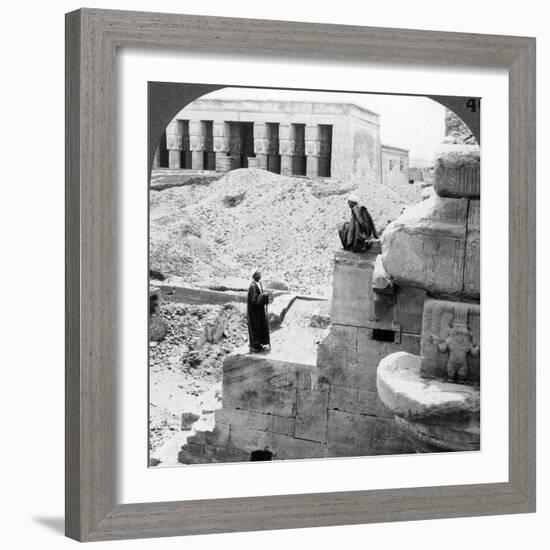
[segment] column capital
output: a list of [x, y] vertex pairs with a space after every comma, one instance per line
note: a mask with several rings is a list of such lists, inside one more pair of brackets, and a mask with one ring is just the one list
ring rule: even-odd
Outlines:
[[203, 126], [200, 120], [189, 120], [189, 150], [193, 152], [199, 152], [204, 151], [205, 145], [205, 137], [203, 134]]
[[320, 156], [321, 147], [320, 138], [319, 126], [316, 124], [306, 124], [305, 131], [305, 152], [308, 157], [316, 157]]
[[183, 123], [177, 119], [173, 119], [166, 127], [166, 145], [168, 150], [181, 151], [183, 144]]
[[213, 150], [217, 153], [227, 153], [229, 150], [229, 140], [230, 138], [229, 123], [222, 121], [215, 121], [213, 124]]

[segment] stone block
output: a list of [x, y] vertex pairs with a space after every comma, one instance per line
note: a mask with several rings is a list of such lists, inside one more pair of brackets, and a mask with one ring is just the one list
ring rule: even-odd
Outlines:
[[393, 419], [381, 418], [374, 416], [330, 410], [327, 428], [327, 443], [326, 456], [369, 456], [374, 455], [408, 453], [414, 452], [406, 434]]
[[[187, 455], [197, 455], [200, 449], [202, 454], [208, 454], [213, 447], [223, 448], [227, 446], [229, 441], [230, 425], [217, 421], [213, 431], [196, 432], [195, 434], [187, 438], [186, 445], [181, 449], [184, 451], [188, 451]], [[194, 461], [186, 462], [187, 463], [191, 463]], [[185, 456], [184, 452], [181, 456]], [[208, 460], [200, 460], [204, 462]]]
[[394, 413], [398, 424], [406, 434], [417, 452], [464, 451], [479, 450], [480, 438], [480, 393], [477, 387], [423, 378], [420, 373], [420, 357], [400, 352], [386, 357], [380, 364], [378, 371], [378, 384], [379, 396], [386, 407]]
[[348, 365], [346, 370], [345, 375], [341, 381], [336, 381], [337, 384], [343, 385], [367, 391], [376, 391], [376, 368], [368, 362], [363, 362], [359, 361]]
[[250, 462], [250, 452], [244, 451], [231, 446], [227, 447], [210, 446], [206, 450], [205, 460], [200, 462], [210, 462], [217, 463], [221, 462], [225, 463], [234, 462]]
[[355, 448], [355, 456], [361, 456], [411, 454], [415, 452], [406, 434], [403, 430], [393, 418], [385, 418], [357, 415], [355, 421], [355, 431], [356, 435]]
[[294, 416], [296, 407], [296, 390], [298, 386], [298, 372], [310, 373], [312, 367], [283, 361], [272, 360], [267, 356], [244, 354], [234, 354], [225, 359], [223, 369], [223, 401], [224, 407], [228, 407], [284, 416]]
[[335, 255], [333, 291], [333, 301], [332, 322], [337, 324], [361, 327], [372, 327], [374, 316], [372, 281], [375, 260], [379, 250], [378, 246], [373, 246], [369, 251], [361, 253], [355, 253], [347, 251], [338, 251]]
[[338, 372], [345, 368], [347, 363], [355, 360], [356, 354], [356, 347], [357, 329], [353, 327], [338, 326], [333, 324], [329, 334], [319, 345], [317, 353], [317, 365], [324, 368], [325, 371], [331, 371]]
[[415, 335], [403, 333], [401, 339], [400, 351], [408, 352], [409, 353], [419, 355], [421, 347], [421, 335]]
[[271, 439], [272, 435], [271, 432], [267, 431], [256, 430], [251, 428], [244, 428], [231, 426], [227, 445], [248, 453], [251, 453], [252, 451], [266, 448], [271, 449]]
[[332, 386], [330, 390], [329, 408], [335, 410], [372, 415], [376, 415], [378, 410], [377, 397], [376, 391], [365, 390], [353, 387]]
[[[401, 349], [399, 338], [395, 342], [395, 336], [393, 342], [381, 341], [373, 339], [373, 331], [370, 329], [358, 329], [357, 344], [357, 362], [365, 368], [371, 368], [375, 372], [381, 358], [388, 354]], [[388, 329], [392, 329], [392, 325], [388, 325]], [[398, 332], [397, 336], [401, 336]]]
[[354, 426], [356, 413], [328, 410], [327, 433], [327, 452], [328, 456], [354, 456], [355, 443]]
[[425, 301], [421, 347], [421, 372], [422, 376], [479, 383], [480, 377], [480, 361], [479, 357], [480, 333], [480, 306], [475, 304], [430, 299]]
[[330, 334], [336, 343], [345, 347], [350, 357], [354, 356], [356, 351], [357, 337], [357, 327], [333, 323]]
[[403, 345], [408, 349], [419, 352], [419, 337], [414, 337], [414, 342], [409, 341], [411, 337], [404, 335], [406, 339], [405, 344], [398, 344], [390, 342], [380, 342], [372, 339], [372, 329], [359, 328], [352, 333], [356, 335], [357, 345], [354, 354], [348, 354], [347, 349], [343, 346], [331, 348], [332, 354], [329, 354], [323, 342], [319, 347], [318, 358], [318, 380], [333, 385], [356, 388], [364, 390], [376, 391], [376, 369], [380, 361], [384, 356], [401, 349]]
[[322, 458], [324, 455], [324, 444], [320, 443], [296, 438], [285, 435], [273, 433], [271, 437], [271, 444], [269, 448], [274, 454], [274, 458], [278, 460], [306, 459], [317, 458]]
[[298, 438], [325, 443], [326, 439], [326, 432], [328, 400], [329, 391], [328, 390], [299, 390], [297, 394], [297, 408], [296, 413], [295, 436]]
[[466, 451], [480, 451], [480, 430], [479, 421], [472, 421], [469, 423], [445, 421], [438, 420], [434, 423], [428, 422], [413, 422], [401, 417], [396, 417], [397, 423], [405, 429], [416, 452], [431, 452]]
[[429, 421], [436, 418], [451, 421], [479, 419], [480, 395], [479, 389], [473, 386], [446, 382], [441, 380], [422, 378], [421, 371], [420, 357], [403, 352], [397, 352], [383, 359], [378, 368], [377, 379], [378, 393], [381, 400], [395, 415], [415, 421]]
[[385, 269], [394, 282], [402, 286], [411, 286], [421, 288], [433, 293], [451, 296], [469, 296], [464, 287], [466, 230], [468, 213], [468, 199], [443, 198], [436, 195], [431, 198], [409, 208], [398, 218], [387, 227], [382, 236], [382, 257]]
[[375, 291], [373, 299], [374, 301], [374, 321], [373, 326], [378, 326], [382, 323], [391, 323], [393, 320], [393, 310], [395, 303], [395, 298], [394, 294], [388, 294], [380, 293]]
[[457, 144], [446, 144], [440, 148], [436, 155], [434, 170], [434, 187], [437, 194], [444, 197], [452, 197], [459, 198], [463, 197], [480, 199], [480, 151], [479, 146], [475, 145]]
[[469, 204], [467, 230], [465, 258], [464, 283], [464, 291], [468, 296], [476, 297], [480, 296], [480, 200], [470, 200]]
[[236, 409], [225, 406], [217, 411], [216, 412], [216, 422], [226, 424], [237, 427], [250, 428], [257, 430], [264, 431], [271, 429], [273, 416], [269, 414], [247, 411], [249, 410]]
[[292, 417], [286, 417], [275, 415], [271, 415], [271, 420], [270, 431], [274, 433], [279, 434], [286, 435], [294, 437], [296, 430], [296, 418]]
[[400, 325], [402, 331], [411, 334], [420, 334], [422, 329], [422, 323], [424, 304], [426, 297], [426, 290], [413, 287], [399, 287], [395, 296], [395, 304], [393, 312], [393, 319], [396, 324]]

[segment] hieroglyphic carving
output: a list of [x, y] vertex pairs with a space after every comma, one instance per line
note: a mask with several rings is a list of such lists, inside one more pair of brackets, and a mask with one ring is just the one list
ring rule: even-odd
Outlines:
[[466, 380], [469, 373], [467, 358], [468, 353], [478, 357], [480, 349], [479, 344], [474, 344], [472, 340], [472, 333], [467, 325], [455, 324], [450, 329], [449, 336], [444, 340], [435, 335], [431, 336], [441, 352], [449, 354], [447, 365], [447, 380], [452, 382], [456, 380], [461, 381]]
[[431, 299], [424, 302], [421, 351], [421, 371], [423, 376], [453, 380], [479, 382], [480, 318], [480, 305]]

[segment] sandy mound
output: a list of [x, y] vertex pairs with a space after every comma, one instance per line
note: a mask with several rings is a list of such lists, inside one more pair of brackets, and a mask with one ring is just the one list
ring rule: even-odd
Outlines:
[[[151, 193], [150, 207], [151, 217], [151, 267], [169, 276], [178, 276], [189, 282], [211, 279], [220, 280], [229, 276], [248, 278], [257, 267], [263, 270], [265, 279], [281, 279], [287, 281], [292, 290], [314, 293], [319, 287], [331, 285], [333, 254], [340, 246], [336, 228], [338, 222], [349, 219], [349, 210], [344, 196], [337, 194], [322, 196], [318, 191], [321, 184], [304, 178], [287, 177], [256, 169], [233, 170], [208, 186], [187, 186]], [[400, 188], [399, 193], [387, 186], [371, 185], [361, 193], [363, 202], [368, 208], [379, 231], [400, 214], [402, 206], [418, 202], [420, 198], [418, 191], [411, 187]], [[338, 193], [338, 186], [332, 186], [334, 193]]]

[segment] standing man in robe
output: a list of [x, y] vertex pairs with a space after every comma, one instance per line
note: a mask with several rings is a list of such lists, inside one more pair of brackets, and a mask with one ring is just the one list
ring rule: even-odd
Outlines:
[[377, 239], [378, 237], [374, 223], [366, 207], [359, 204], [359, 198], [354, 194], [348, 195], [348, 204], [351, 210], [351, 217], [349, 222], [343, 222], [338, 225], [338, 232], [344, 249], [356, 252], [361, 252], [370, 248], [372, 239]]
[[269, 295], [263, 292], [263, 288], [260, 281], [261, 277], [260, 271], [256, 271], [253, 275], [248, 291], [247, 308], [247, 314], [249, 338], [249, 347], [251, 352], [256, 353], [262, 351], [263, 346], [270, 345], [270, 341], [267, 310], [267, 305], [269, 301]]

